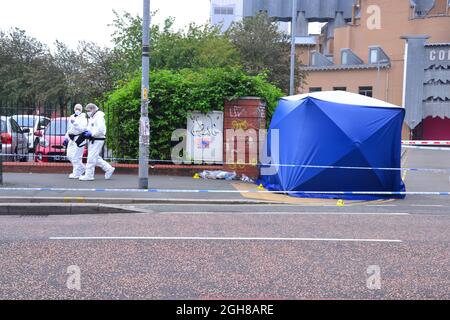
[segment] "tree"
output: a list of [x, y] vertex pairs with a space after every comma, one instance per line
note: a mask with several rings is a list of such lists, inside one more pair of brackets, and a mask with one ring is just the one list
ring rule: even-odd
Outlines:
[[52, 56], [47, 46], [35, 39], [26, 35], [25, 31], [15, 28], [8, 33], [0, 32], [0, 100], [23, 102], [31, 102], [39, 103], [50, 100], [60, 102], [64, 96], [64, 84], [62, 72], [54, 65]]
[[220, 33], [220, 28], [215, 26], [190, 24], [185, 31], [172, 32], [171, 28], [174, 21], [168, 20], [163, 30], [153, 36], [153, 44], [151, 53], [152, 61], [152, 66], [155, 70], [160, 69], [180, 70], [186, 68], [198, 69], [201, 68], [214, 68], [235, 67], [240, 65], [239, 54], [228, 38]]
[[[209, 68], [207, 69], [184, 69], [176, 71], [166, 70], [152, 71], [150, 79], [150, 102], [149, 109], [152, 133], [150, 150], [152, 159], [170, 159], [171, 135], [175, 129], [186, 127], [186, 123], [189, 112], [193, 111], [208, 112], [214, 110], [223, 110], [224, 99], [233, 99], [245, 96], [260, 96], [268, 102], [268, 114], [271, 115], [278, 101], [284, 95], [279, 89], [267, 82], [263, 75], [255, 76], [248, 76], [239, 68]], [[120, 88], [110, 94], [105, 104], [105, 108], [109, 125], [108, 138], [108, 146], [113, 152], [115, 157], [136, 158], [138, 151], [139, 137], [140, 83], [141, 79], [138, 74]]]
[[[168, 17], [162, 27], [156, 25], [152, 27], [150, 32], [151, 44], [150, 53], [151, 57], [150, 66], [152, 70], [180, 70], [186, 68], [198, 69], [206, 67], [210, 68], [235, 67], [240, 65], [239, 55], [236, 49], [226, 36], [222, 35], [219, 28], [214, 26], [190, 24], [185, 30], [173, 31], [174, 20]], [[116, 57], [115, 69], [119, 81], [130, 77], [140, 70], [141, 63], [142, 19], [138, 16], [133, 16], [127, 13], [121, 15], [115, 12], [116, 17], [112, 25], [116, 29], [113, 34], [114, 50]]]
[[[114, 28], [114, 31], [112, 35], [112, 41], [114, 45], [113, 53], [115, 57], [115, 61], [113, 65], [115, 76], [115, 80], [119, 82], [127, 80], [139, 70], [141, 66], [142, 28], [142, 18], [138, 16], [134, 16], [127, 12], [125, 12], [121, 15], [116, 11], [114, 11], [115, 18], [110, 26]], [[153, 34], [155, 26], [154, 28], [152, 25], [151, 34]]]
[[60, 107], [63, 111], [70, 103], [96, 101], [114, 88], [114, 77], [113, 70], [114, 56], [110, 49], [100, 47], [94, 43], [80, 42], [77, 50], [72, 50], [61, 42], [56, 41], [54, 54], [47, 47], [36, 39], [26, 35], [25, 31], [18, 29], [13, 29], [8, 33], [0, 32], [0, 100], [17, 105], [27, 105], [33, 109], [38, 106], [45, 105]]
[[[289, 92], [290, 58], [290, 36], [280, 31], [276, 22], [270, 19], [266, 13], [262, 13], [254, 17], [249, 17], [240, 22], [234, 23], [227, 33], [231, 41], [236, 47], [240, 54], [241, 61], [245, 71], [252, 75], [256, 75], [266, 71], [270, 82], [282, 88], [285, 93]], [[296, 73], [296, 84], [306, 75], [297, 68]]]
[[78, 46], [77, 50], [72, 50], [62, 43], [58, 41], [55, 43], [56, 51], [54, 55], [54, 62], [57, 68], [64, 74], [67, 98], [72, 100], [72, 102], [81, 102], [85, 103], [95, 101], [102, 98], [105, 93], [113, 90], [115, 81], [114, 79], [113, 66], [115, 61], [111, 49], [107, 48], [103, 48], [91, 42], [80, 42]]

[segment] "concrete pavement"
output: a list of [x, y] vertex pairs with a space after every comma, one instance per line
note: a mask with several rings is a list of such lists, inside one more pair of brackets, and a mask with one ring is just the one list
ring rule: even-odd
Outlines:
[[[67, 175], [55, 174], [40, 174], [4, 173], [5, 187], [16, 188], [59, 188], [78, 189], [71, 191], [30, 191], [2, 192], [0, 187], [0, 201], [4, 202], [11, 198], [18, 202], [22, 199], [27, 202], [54, 202], [61, 198], [63, 202], [92, 202], [97, 201], [104, 203], [109, 201], [115, 203], [122, 203], [139, 202], [139, 200], [158, 200], [167, 201], [171, 200], [201, 201], [215, 201], [219, 203], [253, 203], [257, 202], [270, 203], [274, 202], [283, 203], [311, 205], [321, 204], [332, 205], [334, 201], [304, 199], [300, 199], [282, 195], [242, 194], [236, 191], [255, 190], [255, 186], [251, 184], [215, 180], [197, 180], [187, 177], [154, 176], [150, 178], [150, 189], [207, 190], [223, 190], [223, 193], [156, 193], [108, 192], [108, 189], [137, 189], [137, 177], [133, 175], [115, 175], [112, 180], [107, 181], [98, 173], [96, 182], [81, 182], [67, 179]], [[450, 175], [439, 172], [405, 171], [403, 176], [407, 186], [407, 191], [450, 191]], [[403, 160], [403, 167], [414, 168], [424, 168], [449, 169], [450, 161], [450, 151], [436, 151], [405, 149]], [[426, 201], [448, 201], [444, 196], [432, 196], [426, 197], [414, 196], [415, 199], [422, 199]], [[90, 192], [82, 189], [93, 189], [102, 189], [98, 192]]]
[[[76, 180], [70, 180], [66, 175], [56, 174], [40, 174], [6, 173], [3, 188], [18, 188], [33, 189], [37, 188], [44, 189], [49, 188], [64, 189], [55, 191], [39, 190], [2, 191], [0, 186], [0, 203], [85, 203], [118, 204], [163, 202], [164, 203], [208, 203], [223, 204], [280, 203], [303, 205], [335, 205], [337, 200], [321, 199], [301, 199], [285, 195], [267, 194], [246, 194], [245, 191], [258, 191], [256, 184], [233, 181], [194, 179], [190, 177], [162, 176], [151, 176], [149, 189], [159, 189], [171, 191], [176, 190], [182, 190], [178, 192], [166, 192], [156, 193], [143, 190], [138, 191], [136, 187], [137, 177], [133, 175], [116, 175], [109, 181], [99, 178], [92, 182], [83, 182]], [[99, 189], [96, 191], [90, 191], [85, 189]], [[348, 203], [357, 203], [362, 201], [351, 201]], [[131, 192], [125, 192], [121, 190], [126, 189]], [[119, 188], [120, 192], [112, 191]], [[206, 190], [214, 192], [202, 192]], [[189, 192], [195, 190], [200, 192]]]
[[[150, 199], [167, 198], [167, 194], [143, 193], [126, 193], [108, 192], [107, 189], [137, 189], [138, 183], [138, 178], [134, 175], [116, 175], [110, 180], [105, 180], [103, 176], [97, 174], [97, 179], [92, 182], [83, 182], [76, 180], [69, 180], [66, 175], [58, 174], [35, 174], [13, 173], [5, 173], [4, 178], [5, 183], [3, 187], [18, 188], [60, 188], [83, 189], [106, 189], [101, 192], [75, 191], [47, 192], [49, 191], [26, 191], [8, 192], [6, 196], [17, 197], [57, 197], [61, 198], [80, 197], [106, 198], [141, 198]], [[229, 190], [235, 190], [230, 182], [215, 180], [194, 179], [190, 177], [152, 176], [150, 179], [150, 188], [166, 189]], [[232, 193], [228, 194], [208, 194], [207, 199], [216, 199], [243, 200], [239, 193]], [[182, 193], [171, 194], [169, 198], [180, 199], [186, 198], [197, 199], [205, 199], [205, 195], [192, 193], [187, 197]]]

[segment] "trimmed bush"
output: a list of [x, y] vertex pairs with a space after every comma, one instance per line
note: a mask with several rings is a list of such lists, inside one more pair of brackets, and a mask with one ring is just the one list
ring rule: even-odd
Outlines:
[[[190, 112], [194, 111], [207, 112], [214, 110], [223, 111], [225, 99], [234, 99], [245, 96], [257, 96], [262, 98], [268, 103], [268, 116], [270, 118], [279, 100], [283, 95], [281, 90], [267, 82], [265, 75], [249, 76], [239, 69], [228, 69], [216, 68], [199, 70], [185, 69], [178, 71], [161, 70], [150, 73], [149, 114], [151, 127], [150, 159], [170, 160], [171, 136], [174, 129], [186, 128], [187, 118]], [[139, 141], [139, 129], [141, 86], [141, 77], [137, 75], [120, 88], [110, 94], [107, 98], [105, 105], [109, 125], [108, 142], [108, 147], [116, 157], [133, 158], [138, 157]]]

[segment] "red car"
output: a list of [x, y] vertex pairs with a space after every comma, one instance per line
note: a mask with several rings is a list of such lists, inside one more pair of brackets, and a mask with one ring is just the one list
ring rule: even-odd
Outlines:
[[[46, 128], [43, 134], [39, 132], [35, 132], [35, 135], [40, 137], [39, 139], [39, 143], [36, 148], [35, 157], [35, 162], [67, 162], [66, 153], [66, 149], [63, 144], [65, 139], [69, 118], [53, 118]], [[85, 148], [83, 156], [83, 160], [85, 161], [87, 157], [87, 149]]]

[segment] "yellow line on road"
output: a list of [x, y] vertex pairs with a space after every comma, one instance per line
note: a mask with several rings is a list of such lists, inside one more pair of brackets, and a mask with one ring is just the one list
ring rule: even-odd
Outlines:
[[85, 198], [83, 197], [64, 197], [63, 200], [65, 203], [83, 203], [85, 202]]
[[[286, 204], [306, 206], [337, 206], [337, 199], [306, 198], [298, 198], [283, 194], [271, 193], [248, 193], [249, 190], [253, 191], [257, 191], [257, 186], [252, 184], [244, 183], [233, 183], [232, 186], [237, 190], [242, 191], [240, 194], [245, 198], [255, 200], [260, 200], [272, 202], [275, 204]], [[390, 199], [388, 200], [362, 201], [345, 201], [344, 207], [349, 206], [354, 206], [368, 204], [380, 204], [395, 201]]]

